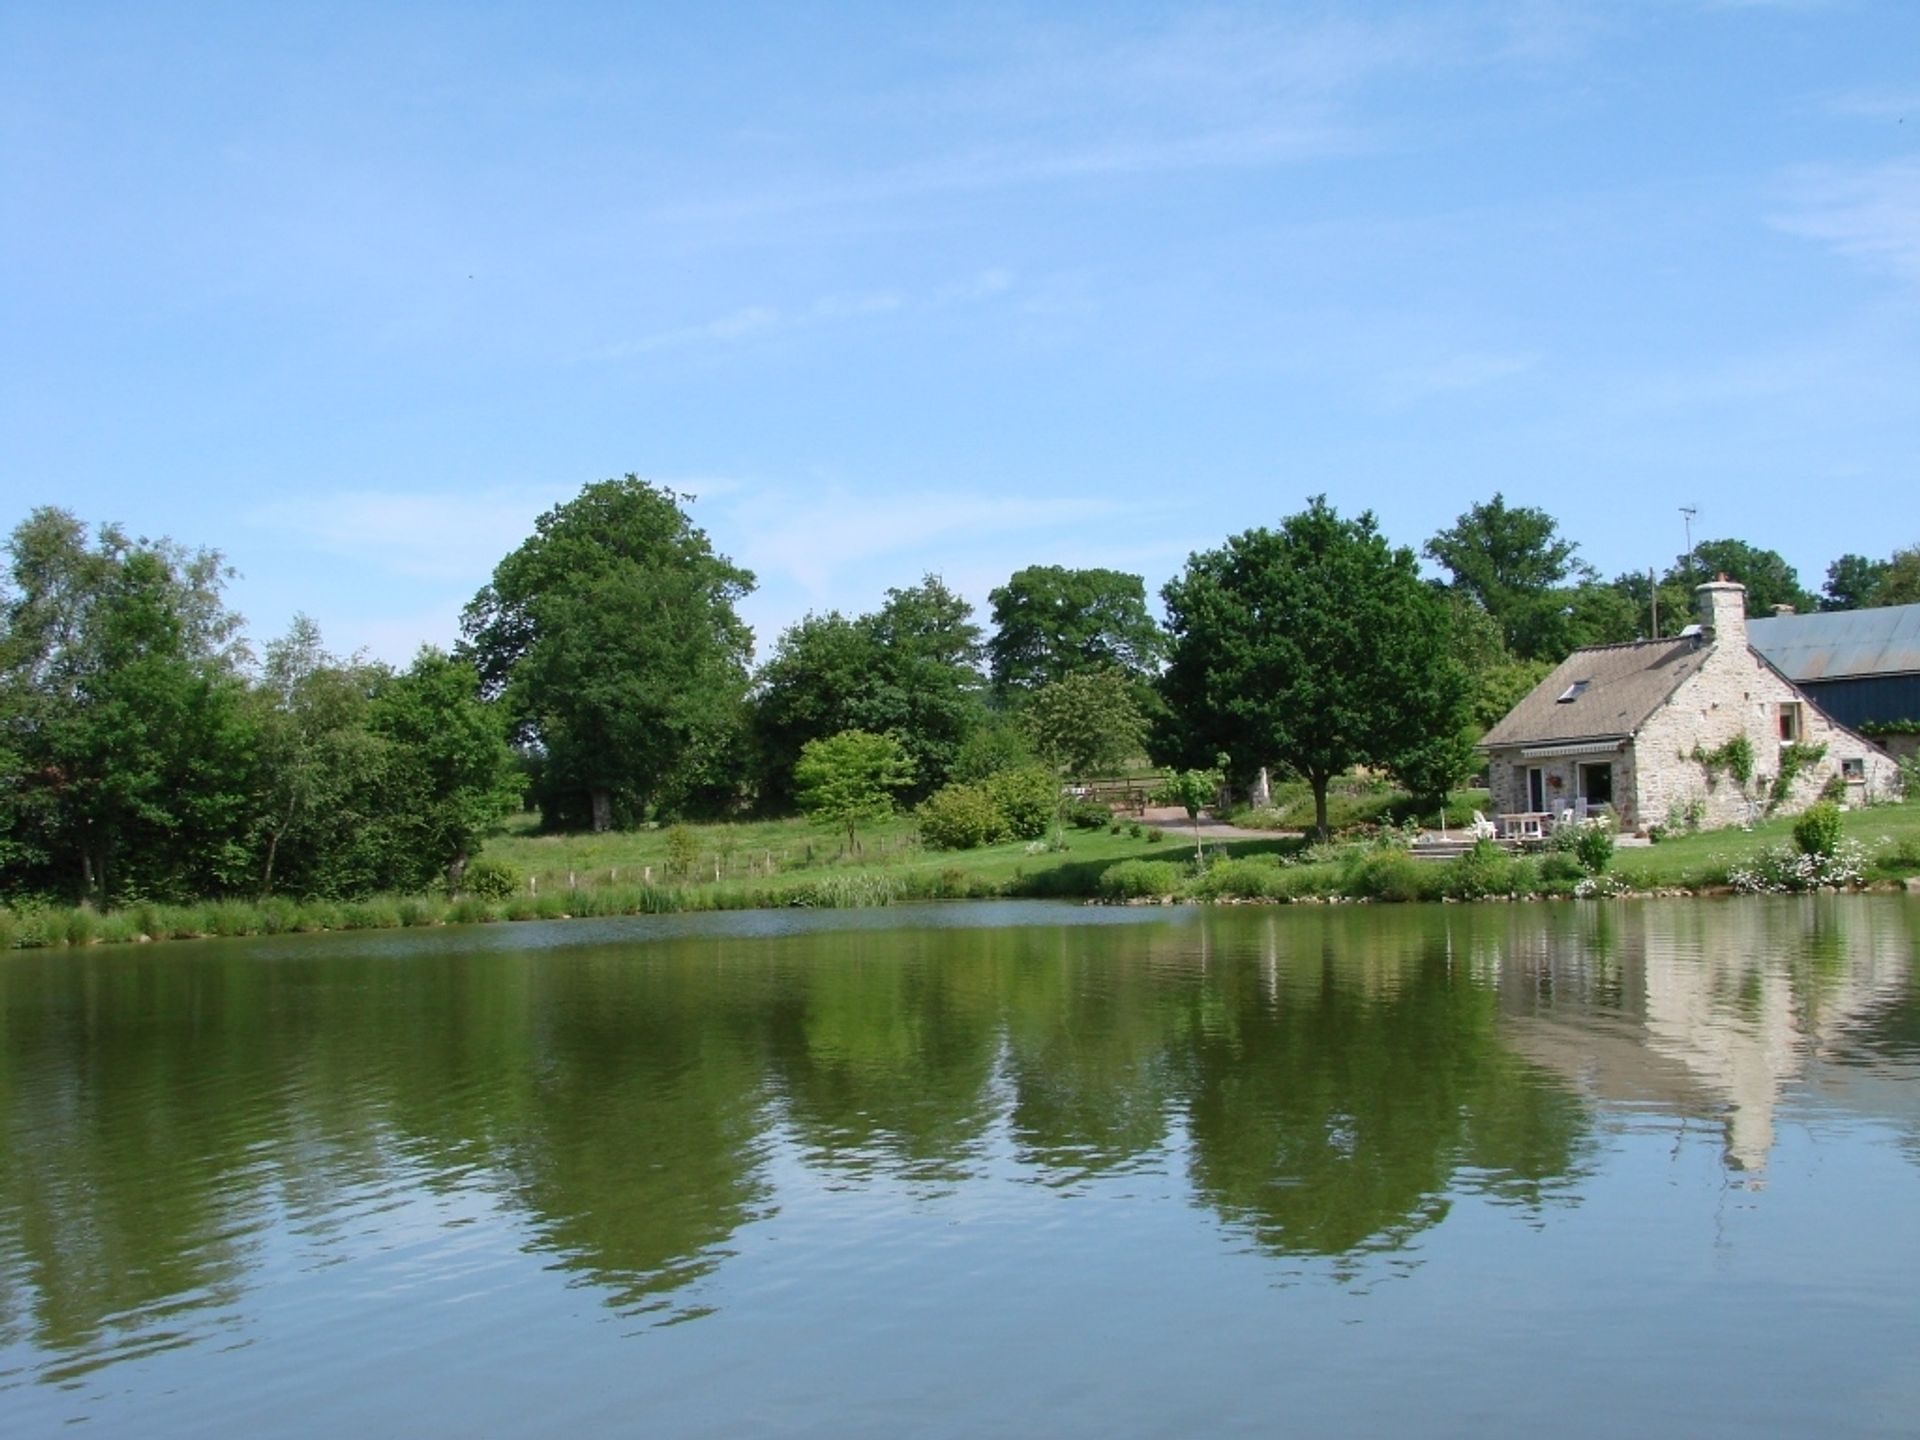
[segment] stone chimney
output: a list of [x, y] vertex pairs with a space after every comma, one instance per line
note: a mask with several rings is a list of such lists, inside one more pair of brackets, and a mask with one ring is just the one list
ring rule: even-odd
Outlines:
[[1697, 608], [1702, 624], [1711, 627], [1715, 640], [1737, 647], [1747, 645], [1745, 597], [1747, 589], [1741, 583], [1729, 580], [1722, 574], [1713, 581], [1698, 586], [1695, 591]]
[[1770, 607], [1775, 618], [1779, 618], [1792, 616], [1796, 614], [1796, 608], [1793, 604], [1777, 603]]

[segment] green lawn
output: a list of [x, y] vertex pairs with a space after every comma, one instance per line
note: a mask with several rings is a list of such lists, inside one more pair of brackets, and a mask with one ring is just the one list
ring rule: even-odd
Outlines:
[[[925, 850], [905, 817], [862, 831], [858, 851], [847, 852], [839, 836], [797, 820], [685, 827], [687, 873], [673, 874], [670, 830], [542, 836], [523, 820], [488, 844], [485, 857], [511, 866], [509, 888], [499, 896], [424, 894], [339, 902], [276, 897], [264, 901], [214, 900], [179, 906], [143, 905], [102, 915], [86, 907], [0, 907], [0, 947], [91, 944], [153, 939], [781, 906], [867, 906], [914, 900], [1009, 896], [1080, 898], [1103, 894], [1102, 875], [1118, 863], [1138, 861], [1104, 888], [1113, 896], [1296, 900], [1332, 897], [1407, 900], [1572, 894], [1580, 873], [1567, 855], [1510, 857], [1498, 851], [1451, 862], [1422, 861], [1391, 845], [1312, 846], [1295, 837], [1209, 843], [1210, 864], [1196, 875], [1190, 838], [1146, 829], [1066, 830], [1061, 850], [1036, 842], [1014, 842], [957, 853]], [[1792, 820], [1780, 818], [1744, 831], [1707, 832], [1616, 852], [1612, 872], [1632, 890], [1719, 888], [1727, 883], [1729, 867], [1791, 842]], [[1920, 874], [1920, 802], [1849, 813], [1843, 829], [1867, 851], [1867, 879], [1884, 883]]]
[[1149, 831], [1134, 837], [1123, 827], [1120, 834], [1069, 828], [1064, 832], [1065, 852], [1032, 851], [1037, 842], [1018, 841], [962, 852], [928, 850], [920, 844], [914, 822], [904, 815], [882, 824], [863, 827], [858, 833], [858, 850], [848, 851], [844, 835], [797, 819], [684, 826], [691, 841], [692, 862], [683, 875], [673, 872], [669, 827], [597, 834], [540, 834], [529, 816], [486, 844], [485, 855], [535, 879], [536, 888], [609, 884], [746, 882], [820, 873], [937, 872], [957, 869], [999, 884], [1061, 866], [1180, 851], [1178, 836], [1155, 842]]
[[[1702, 888], [1726, 884], [1728, 866], [1768, 849], [1792, 844], [1793, 818], [1784, 816], [1759, 823], [1750, 832], [1732, 828], [1673, 837], [1651, 847], [1619, 850], [1613, 869], [1637, 889], [1676, 887]], [[1920, 802], [1912, 801], [1848, 812], [1843, 818], [1844, 833], [1866, 850], [1870, 877], [1893, 880], [1920, 872]]]

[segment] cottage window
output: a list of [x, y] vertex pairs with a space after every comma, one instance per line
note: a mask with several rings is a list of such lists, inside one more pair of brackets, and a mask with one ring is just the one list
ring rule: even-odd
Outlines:
[[1797, 743], [1801, 740], [1802, 728], [1801, 705], [1797, 702], [1782, 702], [1779, 707], [1779, 737], [1782, 743]]
[[1556, 703], [1571, 703], [1586, 691], [1591, 685], [1591, 680], [1583, 679], [1572, 683], [1565, 692], [1560, 695]]
[[1844, 780], [1850, 783], [1865, 783], [1865, 762], [1863, 757], [1843, 758], [1841, 765], [1841, 773]]

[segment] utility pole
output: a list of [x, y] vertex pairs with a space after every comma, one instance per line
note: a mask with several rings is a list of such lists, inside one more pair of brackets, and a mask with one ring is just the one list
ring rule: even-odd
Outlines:
[[1651, 613], [1651, 638], [1655, 639], [1659, 638], [1657, 581], [1654, 567], [1649, 566], [1649, 578]]

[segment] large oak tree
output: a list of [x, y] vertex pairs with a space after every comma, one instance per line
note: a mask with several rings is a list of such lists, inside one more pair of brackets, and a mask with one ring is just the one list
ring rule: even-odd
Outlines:
[[1370, 512], [1344, 519], [1321, 496], [1273, 530], [1257, 528], [1230, 538], [1221, 549], [1191, 555], [1184, 572], [1163, 589], [1173, 643], [1163, 688], [1177, 721], [1178, 758], [1202, 762], [1223, 751], [1239, 772], [1278, 762], [1307, 780], [1314, 795], [1318, 829], [1327, 831], [1327, 786], [1354, 765], [1426, 767], [1438, 740], [1459, 735], [1466, 721], [1467, 677], [1451, 653], [1444, 599], [1420, 579], [1412, 550], [1387, 543]]
[[1030, 692], [1080, 672], [1116, 668], [1138, 680], [1153, 671], [1163, 651], [1163, 635], [1146, 607], [1144, 584], [1140, 576], [1107, 569], [1073, 569], [1056, 566], [1031, 566], [1014, 573], [1006, 584], [989, 592], [994, 632], [987, 648], [993, 687], [1002, 696]]
[[534, 793], [548, 825], [591, 823], [595, 830], [687, 804], [737, 769], [752, 636], [733, 608], [752, 589], [753, 575], [718, 554], [683, 509], [683, 497], [631, 475], [586, 486], [579, 496], [539, 517], [535, 534], [505, 558], [463, 614], [465, 646], [487, 689], [505, 702], [518, 739], [536, 761]]

